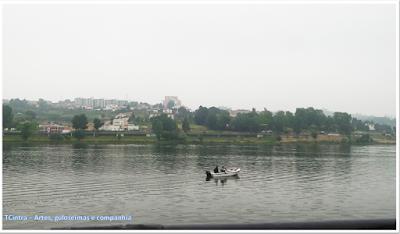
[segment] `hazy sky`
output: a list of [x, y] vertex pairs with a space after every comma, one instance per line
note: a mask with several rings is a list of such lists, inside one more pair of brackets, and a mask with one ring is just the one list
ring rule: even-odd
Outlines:
[[183, 104], [195, 110], [200, 106], [225, 106], [234, 109], [281, 110], [295, 112], [297, 107], [322, 109], [379, 116], [396, 115], [396, 79], [396, 44], [396, 10], [398, 6], [394, 1], [389, 4], [269, 4], [183, 4], [3, 4], [3, 25], [2, 32], [3, 58], [2, 98], [7, 99], [16, 98], [34, 100], [41, 98], [55, 102], [66, 99], [73, 100], [77, 97], [131, 100], [153, 104], [161, 103], [165, 96], [178, 96]]

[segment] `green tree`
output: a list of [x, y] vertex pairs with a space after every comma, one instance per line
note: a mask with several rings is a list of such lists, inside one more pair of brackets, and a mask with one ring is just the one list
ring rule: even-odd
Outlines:
[[231, 119], [229, 112], [225, 110], [220, 110], [217, 121], [216, 126], [216, 130], [220, 131], [224, 131], [230, 123]]
[[344, 112], [335, 112], [333, 117], [338, 127], [339, 132], [348, 136], [348, 138], [353, 130], [354, 132], [354, 128], [351, 123], [351, 115], [348, 114]]
[[27, 122], [28, 123], [24, 123], [21, 130], [21, 136], [23, 140], [27, 140], [27, 138], [28, 138], [32, 135], [32, 131], [31, 131], [29, 123]]
[[369, 131], [369, 128], [363, 121], [356, 118], [352, 118], [352, 125], [359, 131], [365, 131], [365, 132]]
[[72, 132], [72, 136], [78, 139], [78, 141], [79, 141], [84, 138], [86, 137], [86, 132], [85, 134], [84, 130], [80, 129], [78, 129]]
[[93, 120], [94, 125], [94, 129], [98, 130], [103, 124], [100, 119], [96, 118]]
[[272, 112], [265, 110], [255, 117], [257, 118], [259, 123], [260, 123], [260, 130], [267, 130], [270, 125], [271, 127], [272, 118], [273, 120]]
[[16, 99], [12, 99], [9, 101], [9, 105], [16, 108], [24, 108], [28, 107], [28, 102], [24, 99], [25, 100], [21, 100], [18, 98]]
[[7, 128], [11, 127], [12, 121], [14, 116], [12, 112], [12, 107], [11, 107], [8, 105], [3, 105], [3, 128], [4, 128], [8, 127]]
[[245, 127], [245, 123], [244, 116], [240, 114], [237, 114], [235, 118], [234, 117], [230, 124], [230, 127], [232, 130], [241, 132], [242, 131], [246, 131]]
[[13, 118], [11, 124], [8, 126], [12, 128], [14, 127], [14, 128], [18, 126], [20, 123], [20, 122], [17, 118]]
[[244, 114], [238, 113], [235, 118], [234, 117], [230, 123], [229, 128], [235, 131], [244, 132], [256, 132], [260, 131], [262, 125], [258, 114], [254, 111], [247, 114]]
[[220, 114], [221, 109], [220, 111], [220, 109], [213, 106], [214, 107], [210, 107], [209, 110], [209, 112], [213, 113], [217, 115]]
[[283, 111], [279, 111], [273, 116], [272, 123], [273, 129], [277, 132], [283, 132], [286, 128], [288, 126], [285, 126], [286, 118], [285, 113]]
[[330, 116], [328, 116], [324, 121], [324, 130], [328, 132], [332, 132], [336, 131], [335, 122], [335, 120]]
[[208, 128], [212, 130], [216, 130], [217, 118], [216, 114], [211, 112], [210, 111], [207, 117], [205, 122], [205, 126], [209, 127]]
[[195, 111], [194, 116], [194, 122], [198, 125], [204, 125], [209, 112], [209, 110], [205, 107], [200, 106], [198, 110]]
[[159, 141], [162, 135], [163, 131], [163, 125], [161, 121], [162, 120], [157, 120], [153, 125], [153, 130], [157, 137], [158, 141]]
[[87, 127], [88, 122], [87, 118], [85, 114], [81, 114], [79, 115], [75, 115], [71, 121], [73, 125], [73, 128], [78, 129], [80, 129], [85, 130]]
[[301, 120], [298, 118], [294, 117], [293, 124], [293, 131], [298, 135], [300, 134], [302, 129], [301, 126]]
[[285, 124], [283, 124], [287, 127], [292, 127], [293, 121], [294, 116], [293, 113], [292, 113], [288, 111], [286, 111], [286, 115]]
[[132, 112], [131, 116], [128, 121], [132, 123], [136, 122], [135, 121], [135, 114], [136, 113]]
[[32, 135], [34, 131], [37, 131], [38, 127], [38, 123], [36, 122], [27, 122], [23, 124], [21, 131], [21, 136], [23, 140], [27, 140]]
[[167, 116], [167, 114], [161, 114], [161, 115], [151, 118], [151, 123], [154, 124], [158, 121], [161, 121], [163, 126], [163, 130], [166, 131], [172, 131], [176, 129], [177, 129], [177, 124], [175, 120]]
[[190, 113], [185, 107], [180, 107], [178, 110], [178, 112], [179, 118], [183, 118], [188, 117], [191, 115], [191, 111]]
[[48, 107], [47, 101], [42, 100], [44, 99], [39, 99], [38, 104], [40, 108], [44, 109]]
[[[296, 110], [294, 118], [294, 124], [296, 124], [296, 128], [300, 128], [300, 131], [304, 129], [308, 129], [307, 123], [306, 121], [307, 111], [303, 108], [296, 108]], [[295, 127], [294, 125], [293, 127]]]
[[257, 116], [258, 114], [254, 112], [252, 112], [247, 114], [246, 114], [244, 118], [244, 127], [243, 131], [253, 132], [257, 132], [260, 130], [261, 126], [259, 122], [256, 120], [258, 120]]
[[321, 129], [327, 117], [325, 115], [322, 110], [315, 110], [316, 116], [316, 122], [314, 123], [318, 130], [322, 130]]
[[216, 130], [220, 131], [224, 131], [226, 129], [226, 125], [223, 121], [222, 117], [220, 116], [219, 115], [216, 123]]
[[31, 110], [28, 110], [25, 114], [25, 119], [30, 120], [30, 121], [36, 119], [36, 113]]
[[187, 117], [185, 117], [182, 124], [182, 129], [185, 133], [190, 131], [190, 127]]

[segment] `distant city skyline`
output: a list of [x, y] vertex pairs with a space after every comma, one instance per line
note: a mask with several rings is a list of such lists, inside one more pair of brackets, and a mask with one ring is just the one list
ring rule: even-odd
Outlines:
[[[214, 106], [216, 105], [208, 106], [203, 105], [201, 106], [209, 108], [212, 107], [220, 108], [228, 110], [247, 110], [251, 111], [253, 109], [251, 108], [239, 108], [235, 109], [231, 107], [227, 106]], [[340, 112], [345, 112], [349, 114], [356, 115], [370, 116], [383, 117], [388, 117], [393, 119], [397, 117], [396, 115], [384, 115], [382, 116], [372, 115], [361, 113], [355, 113], [343, 111], [337, 111]], [[163, 104], [163, 101], [162, 101], [155, 103], [150, 103], [145, 101], [137, 100], [127, 100], [129, 103], [131, 102], [146, 103], [150, 105]], [[67, 99], [56, 101], [55, 102], [50, 100], [42, 99], [45, 101], [49, 101], [53, 103], [66, 102], [64, 101], [69, 100], [73, 103], [74, 103], [76, 98], [67, 98]], [[103, 98], [89, 97], [95, 99], [113, 100], [122, 101], [127, 101], [122, 99], [111, 98], [107, 99]], [[331, 110], [326, 108], [312, 108], [322, 110], [328, 112], [336, 112], [335, 110]], [[277, 109], [279, 110], [272, 110], [267, 108], [265, 109], [274, 113], [278, 112], [279, 111], [288, 111], [290, 110]], [[192, 108], [187, 106], [189, 108], [193, 111], [197, 110], [199, 108]], [[264, 108], [260, 109], [255, 108], [257, 112], [258, 111], [264, 111]], [[24, 99], [27, 101], [37, 101], [40, 99], [34, 100]], [[5, 99], [2, 100], [6, 100], [10, 101], [12, 99], [17, 99], [18, 97], [17, 98]], [[77, 98], [86, 98], [82, 96], [81, 96]], [[295, 110], [294, 111], [289, 111], [294, 114]], [[298, 107], [301, 108], [309, 108], [307, 107]], [[23, 98], [19, 98], [20, 100], [24, 100]], [[187, 105], [181, 104], [185, 106]]]
[[54, 1], [50, 3], [2, 4], [2, 99], [17, 98], [31, 100], [42, 98], [53, 102], [80, 97], [96, 97], [144, 102], [151, 104], [162, 103], [164, 96], [177, 95], [184, 105], [195, 111], [201, 105], [205, 107], [227, 106], [233, 109], [267, 109], [274, 112], [280, 110], [294, 112], [298, 108], [326, 109], [332, 111], [379, 116], [396, 116], [398, 112], [399, 20], [399, 1], [371, 2], [330, 2], [326, 1], [281, 3], [264, 1], [247, 4], [243, 2], [195, 3], [190, 1], [173, 3], [165, 2], [150, 3], [129, 1], [117, 4], [110, 2], [103, 4], [94, 3], [78, 4]]

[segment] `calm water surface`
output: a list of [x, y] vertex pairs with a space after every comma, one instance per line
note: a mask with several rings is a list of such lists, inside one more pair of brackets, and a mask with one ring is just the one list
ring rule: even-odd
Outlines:
[[[335, 145], [285, 146], [206, 146], [184, 145], [171, 146], [143, 145], [41, 145], [3, 144], [3, 229], [49, 229], [53, 227], [121, 225], [132, 224], [164, 224], [162, 225], [280, 222], [354, 219], [396, 218], [396, 146], [357, 146]], [[22, 221], [4, 220], [6, 214], [33, 217], [37, 215], [51, 216], [72, 215], [89, 216], [114, 216], [127, 215], [131, 217], [131, 221]], [[242, 170], [238, 177], [206, 180], [205, 171], [213, 169], [217, 165], [231, 167], [239, 166]]]

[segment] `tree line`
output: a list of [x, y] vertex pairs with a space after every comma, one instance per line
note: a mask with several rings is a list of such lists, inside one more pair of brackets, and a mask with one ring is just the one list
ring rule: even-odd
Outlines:
[[[322, 110], [315, 109], [311, 107], [307, 108], [297, 108], [295, 113], [280, 111], [273, 113], [267, 110], [258, 113], [254, 108], [248, 113], [239, 113], [233, 118], [228, 111], [213, 107], [208, 108], [201, 106], [194, 112], [190, 112], [182, 107], [173, 111], [178, 120], [182, 121], [182, 134], [178, 128], [177, 121], [168, 117], [164, 114], [154, 117], [150, 120], [152, 128], [158, 139], [163, 138], [170, 140], [181, 139], [185, 138], [185, 133], [190, 131], [190, 123], [206, 127], [212, 131], [256, 132], [271, 131], [279, 133], [288, 133], [291, 131], [298, 135], [303, 131], [318, 132], [338, 132], [345, 135], [350, 136], [352, 132], [357, 131], [369, 132], [369, 124], [373, 124], [376, 131], [387, 134], [393, 134], [396, 129], [386, 124], [379, 124], [369, 120], [363, 121], [353, 117], [349, 114], [345, 112], [334, 112], [332, 116], [326, 116]], [[20, 121], [13, 113], [12, 106], [3, 104], [3, 128], [8, 128], [15, 125], [18, 131], [32, 132], [38, 124], [35, 120], [37, 114], [31, 110], [26, 111], [24, 115], [24, 121]], [[80, 136], [84, 136], [83, 132], [87, 127], [88, 120], [85, 114], [74, 115], [71, 121], [74, 128], [82, 130]], [[28, 105], [26, 101], [14, 100], [9, 101], [18, 108]], [[96, 117], [93, 122], [95, 130], [102, 126], [103, 122]], [[128, 122], [139, 122], [133, 111]], [[47, 107], [47, 103], [42, 100], [38, 103], [44, 108]], [[26, 139], [28, 134], [22, 136]]]
[[[301, 131], [336, 132], [349, 136], [355, 131], [360, 131], [369, 132], [368, 124], [374, 124], [372, 121], [362, 121], [351, 117], [351, 115], [345, 112], [334, 112], [332, 116], [326, 116], [322, 110], [315, 109], [311, 107], [307, 108], [297, 108], [295, 113], [280, 111], [273, 113], [267, 110], [257, 113], [254, 108], [248, 113], [238, 113], [235, 117], [231, 117], [228, 111], [219, 109], [215, 107], [208, 108], [200, 106], [194, 113], [193, 120], [194, 124], [205, 126], [210, 130], [221, 131], [253, 132], [272, 131], [279, 133], [288, 133], [292, 131], [296, 134], [300, 134]], [[375, 124], [375, 129], [380, 132], [393, 133], [392, 127], [388, 125]]]

